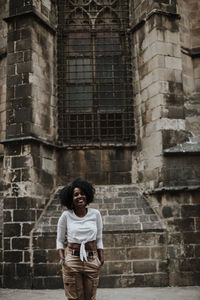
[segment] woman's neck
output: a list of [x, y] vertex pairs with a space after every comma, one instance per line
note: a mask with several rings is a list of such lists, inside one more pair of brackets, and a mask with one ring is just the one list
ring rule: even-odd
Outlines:
[[79, 217], [84, 217], [87, 213], [87, 208], [85, 207], [83, 208], [76, 208], [74, 209], [74, 213]]

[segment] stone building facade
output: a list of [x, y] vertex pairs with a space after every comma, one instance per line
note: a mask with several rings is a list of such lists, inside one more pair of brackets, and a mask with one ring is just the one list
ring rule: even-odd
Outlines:
[[199, 285], [200, 281], [200, 91], [200, 23], [199, 14], [200, 4], [198, 0], [126, 0], [71, 0], [67, 1], [45, 0], [0, 0], [0, 187], [0, 261], [0, 286], [8, 288], [57, 288], [62, 286], [61, 272], [55, 247], [56, 225], [62, 210], [59, 204], [58, 195], [60, 188], [77, 177], [85, 178], [96, 185], [96, 200], [93, 206], [101, 210], [104, 226], [105, 264], [101, 272], [100, 287], [111, 287], [189, 285]]

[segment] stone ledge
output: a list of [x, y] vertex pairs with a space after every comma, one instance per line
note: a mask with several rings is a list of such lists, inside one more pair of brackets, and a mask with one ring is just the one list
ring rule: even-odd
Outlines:
[[189, 154], [196, 155], [200, 155], [200, 143], [198, 142], [196, 143], [186, 143], [178, 145], [174, 147], [169, 148], [164, 150], [164, 155], [167, 156], [174, 155], [172, 156], [179, 155], [191, 155]]
[[160, 188], [155, 188], [154, 190], [150, 190], [145, 192], [145, 195], [150, 195], [162, 193], [167, 192], [178, 192], [191, 191], [195, 191], [200, 190], [200, 185], [196, 185], [192, 186], [164, 186]]
[[13, 19], [20, 18], [23, 16], [31, 16], [37, 20], [40, 23], [44, 26], [49, 30], [55, 34], [56, 32], [56, 28], [51, 24], [39, 13], [33, 8], [30, 11], [30, 9], [23, 12], [16, 13], [15, 15], [12, 15], [8, 17], [4, 18], [4, 21], [8, 23], [13, 21]]
[[168, 16], [166, 17], [177, 19], [181, 19], [181, 18], [180, 14], [168, 12], [161, 10], [157, 9], [153, 9], [145, 18], [141, 20], [136, 24], [128, 30], [128, 33], [133, 33], [140, 29], [140, 28], [144, 26], [147, 20], [151, 19], [152, 16], [157, 15]]

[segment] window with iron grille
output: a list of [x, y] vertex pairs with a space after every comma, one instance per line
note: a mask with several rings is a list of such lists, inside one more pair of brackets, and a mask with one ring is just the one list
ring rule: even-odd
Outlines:
[[87, 144], [108, 142], [115, 143], [132, 143], [134, 140], [133, 106], [131, 76], [131, 60], [129, 46], [129, 41], [127, 32], [129, 20], [128, 0], [63, 0], [58, 2], [59, 24], [58, 35], [58, 114], [59, 140], [65, 144]]

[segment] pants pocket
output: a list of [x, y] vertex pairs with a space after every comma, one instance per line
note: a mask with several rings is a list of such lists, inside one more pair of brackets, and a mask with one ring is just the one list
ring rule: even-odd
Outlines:
[[87, 289], [86, 287], [85, 300], [96, 300], [96, 294], [99, 281], [99, 278], [93, 278], [95, 279], [91, 279], [91, 281], [88, 287]]
[[98, 257], [99, 256], [94, 256], [96, 257], [88, 258], [88, 262], [87, 263], [88, 267], [90, 267], [90, 268], [98, 270], [101, 266], [101, 263]]
[[76, 286], [76, 282], [75, 278], [68, 275], [63, 275], [63, 279], [65, 292], [67, 298], [70, 299], [78, 299]]

